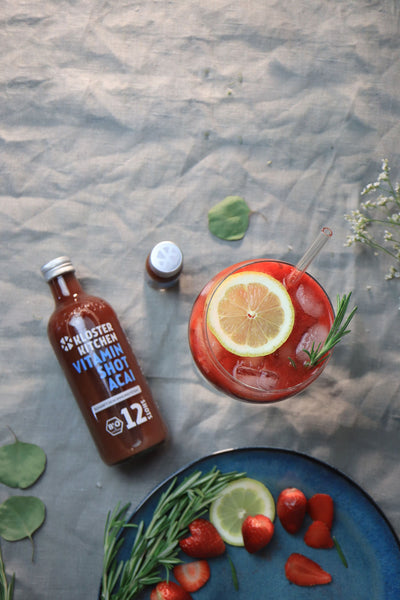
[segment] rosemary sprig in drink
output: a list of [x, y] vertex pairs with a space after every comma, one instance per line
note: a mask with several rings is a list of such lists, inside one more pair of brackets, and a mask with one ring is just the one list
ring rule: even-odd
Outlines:
[[313, 342], [311, 351], [305, 350], [303, 351], [308, 355], [309, 359], [306, 363], [306, 366], [312, 367], [317, 366], [326, 360], [328, 356], [328, 354], [344, 336], [350, 332], [348, 327], [357, 309], [357, 306], [354, 307], [344, 323], [343, 322], [347, 311], [351, 296], [351, 292], [347, 295], [343, 295], [343, 297], [337, 296], [337, 311], [334, 321], [327, 337], [324, 343], [319, 343], [316, 348]]
[[[198, 470], [179, 483], [175, 477], [168, 488], [161, 496], [147, 527], [142, 519], [138, 525], [128, 523], [127, 513], [129, 504], [122, 507], [118, 504], [114, 510], [108, 514], [105, 527], [103, 570], [101, 600], [130, 600], [148, 585], [154, 585], [163, 579], [162, 569], [166, 569], [166, 575], [179, 561], [179, 541], [186, 532], [189, 525], [193, 520], [206, 513], [211, 503], [228, 483], [243, 476], [243, 473], [234, 472], [223, 474], [215, 467], [205, 474]], [[136, 533], [129, 557], [126, 561], [117, 562], [117, 554], [124, 541], [121, 532], [127, 527], [137, 527]]]

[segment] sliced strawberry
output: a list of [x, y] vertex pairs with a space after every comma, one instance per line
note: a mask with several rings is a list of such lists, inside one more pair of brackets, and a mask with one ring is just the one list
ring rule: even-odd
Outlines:
[[317, 493], [311, 497], [308, 501], [307, 506], [307, 510], [312, 520], [317, 521], [324, 521], [330, 530], [333, 522], [334, 514], [334, 503], [332, 498], [330, 495], [323, 493]]
[[202, 560], [179, 564], [174, 567], [173, 572], [174, 576], [180, 585], [188, 592], [194, 592], [203, 587], [210, 577], [210, 568], [208, 562], [204, 559]]
[[322, 549], [326, 549], [334, 547], [334, 542], [331, 536], [330, 530], [326, 524], [322, 521], [313, 521], [310, 525], [306, 533], [305, 532], [304, 540], [307, 545], [314, 548]]
[[285, 565], [285, 573], [287, 578], [290, 582], [300, 586], [310, 586], [326, 584], [332, 581], [331, 575], [325, 571], [315, 562], [301, 554], [297, 553], [293, 553], [288, 558]]
[[191, 595], [179, 585], [172, 581], [162, 581], [157, 584], [155, 588], [151, 591], [150, 600], [192, 600]]
[[260, 514], [253, 516], [248, 516], [244, 521], [242, 525], [242, 532], [245, 548], [250, 553], [254, 553], [265, 547], [270, 541], [274, 532], [274, 526], [271, 520], [267, 516]]
[[285, 530], [292, 534], [297, 533], [301, 527], [305, 516], [307, 505], [307, 500], [303, 492], [296, 488], [285, 488], [279, 495], [277, 502], [277, 513], [280, 521]]
[[189, 526], [189, 530], [191, 535], [184, 539], [180, 540], [179, 544], [182, 550], [188, 555], [194, 558], [205, 559], [215, 557], [225, 552], [225, 544], [217, 530], [211, 522], [204, 519], [200, 518], [194, 520]]

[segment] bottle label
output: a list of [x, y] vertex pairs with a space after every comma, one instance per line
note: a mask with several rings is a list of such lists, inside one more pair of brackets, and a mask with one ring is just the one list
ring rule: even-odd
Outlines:
[[94, 416], [97, 421], [97, 413], [98, 413], [119, 403], [124, 402], [128, 399], [136, 395], [141, 393], [142, 389], [138, 385], [126, 391], [122, 392], [92, 406], [91, 409]]
[[[74, 316], [70, 322], [78, 333], [71, 336], [63, 336], [59, 341], [62, 351], [66, 353], [72, 353], [70, 363], [74, 372], [77, 377], [94, 374], [102, 380], [105, 388], [110, 395], [91, 406], [92, 415], [96, 421], [102, 421], [108, 434], [115, 437], [123, 432], [124, 428], [129, 429], [139, 426], [154, 418], [145, 399], [141, 394], [142, 390], [136, 379], [116, 333], [110, 321], [88, 329], [82, 316]], [[104, 417], [100, 413], [114, 407], [119, 416]], [[132, 398], [136, 398], [130, 405], [127, 401]]]

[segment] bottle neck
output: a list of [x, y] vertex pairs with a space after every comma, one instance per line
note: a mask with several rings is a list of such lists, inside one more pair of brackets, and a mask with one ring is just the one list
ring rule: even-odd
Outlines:
[[84, 292], [74, 273], [75, 272], [68, 272], [55, 277], [48, 282], [56, 304], [76, 302], [79, 296], [83, 294]]

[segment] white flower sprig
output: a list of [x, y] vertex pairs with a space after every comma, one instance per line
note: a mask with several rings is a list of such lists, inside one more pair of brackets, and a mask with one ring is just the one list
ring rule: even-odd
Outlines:
[[[345, 215], [345, 219], [351, 224], [352, 233], [348, 235], [345, 246], [350, 246], [355, 243], [359, 242], [371, 247], [378, 253], [384, 252], [394, 259], [395, 263], [391, 266], [384, 279], [400, 278], [400, 183], [392, 184], [388, 159], [383, 159], [381, 171], [376, 181], [367, 185], [361, 193], [362, 198], [375, 192], [376, 196], [374, 199], [368, 198], [360, 204], [360, 208]], [[379, 237], [373, 235], [379, 228]]]

